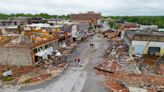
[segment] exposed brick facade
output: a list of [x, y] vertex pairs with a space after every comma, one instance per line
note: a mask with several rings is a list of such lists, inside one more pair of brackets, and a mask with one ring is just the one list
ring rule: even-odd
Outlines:
[[74, 22], [81, 22], [88, 23], [97, 24], [97, 19], [98, 21], [101, 17], [101, 14], [99, 13], [89, 12], [87, 13], [73, 14], [70, 15], [70, 20]]

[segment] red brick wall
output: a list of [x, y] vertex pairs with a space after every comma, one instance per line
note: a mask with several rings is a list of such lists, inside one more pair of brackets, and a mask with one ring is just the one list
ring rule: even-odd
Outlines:
[[101, 14], [97, 13], [85, 13], [83, 14], [71, 14], [70, 17], [71, 21], [92, 21], [90, 22], [96, 24], [97, 20], [99, 20], [101, 18]]

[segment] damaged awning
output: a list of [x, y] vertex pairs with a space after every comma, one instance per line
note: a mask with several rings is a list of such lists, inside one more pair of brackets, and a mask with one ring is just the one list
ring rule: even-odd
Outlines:
[[43, 59], [47, 59], [48, 54], [49, 55], [52, 55], [53, 51], [53, 48], [51, 46], [50, 48], [43, 50], [40, 51], [35, 54], [35, 55], [43, 58]]

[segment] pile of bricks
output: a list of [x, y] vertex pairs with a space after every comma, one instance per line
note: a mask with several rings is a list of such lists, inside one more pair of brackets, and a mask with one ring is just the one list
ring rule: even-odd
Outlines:
[[164, 75], [164, 64], [160, 64], [162, 65], [159, 65], [157, 72], [158, 74], [163, 75]]
[[33, 83], [41, 81], [46, 79], [50, 77], [50, 75], [48, 74], [43, 74], [45, 75], [40, 75], [36, 77], [29, 79], [30, 82]]
[[164, 77], [154, 76], [150, 76], [142, 74], [136, 74], [124, 72], [117, 72], [113, 74], [109, 74], [107, 77], [107, 80], [106, 82], [110, 82], [111, 81], [107, 81], [110, 79], [112, 79], [116, 81], [119, 80], [123, 81], [130, 85], [142, 87], [147, 86], [145, 87], [153, 86], [157, 86], [155, 87], [159, 88], [163, 87], [164, 83]]
[[24, 66], [22, 67], [16, 67], [12, 68], [12, 72], [13, 76], [18, 76], [29, 73], [30, 72], [34, 70], [36, 68], [32, 66]]

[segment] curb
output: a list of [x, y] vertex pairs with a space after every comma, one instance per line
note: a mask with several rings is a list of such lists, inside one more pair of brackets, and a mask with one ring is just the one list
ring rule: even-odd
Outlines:
[[43, 83], [47, 81], [51, 80], [56, 77], [60, 75], [60, 74], [64, 72], [64, 71], [68, 66], [68, 65], [67, 63], [64, 67], [64, 68], [61, 69], [61, 70], [57, 75], [55, 74], [48, 78], [44, 80], [32, 83], [28, 84], [24, 84], [20, 85], [20, 88], [24, 87], [35, 86]]

